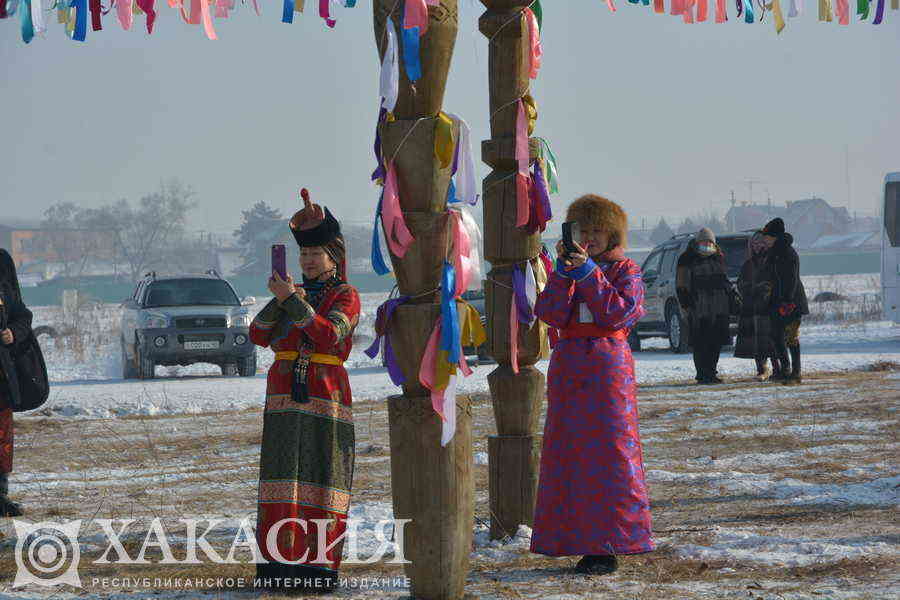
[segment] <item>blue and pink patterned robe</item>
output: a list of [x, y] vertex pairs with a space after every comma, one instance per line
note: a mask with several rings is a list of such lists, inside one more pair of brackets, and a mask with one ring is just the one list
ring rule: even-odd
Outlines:
[[[531, 552], [553, 556], [634, 554], [652, 551], [651, 520], [638, 426], [634, 362], [627, 340], [627, 334], [643, 314], [644, 287], [639, 266], [628, 258], [617, 262], [604, 262], [594, 267], [590, 261], [575, 274], [577, 281], [559, 273], [559, 265], [535, 303], [538, 318], [560, 330], [561, 337], [555, 344], [548, 373], [548, 402]], [[606, 331], [610, 334], [596, 337], [588, 335]]]

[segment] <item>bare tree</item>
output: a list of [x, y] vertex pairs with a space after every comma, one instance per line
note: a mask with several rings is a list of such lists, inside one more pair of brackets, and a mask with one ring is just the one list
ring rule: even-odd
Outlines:
[[37, 239], [47, 259], [58, 262], [62, 267], [62, 276], [70, 278], [79, 278], [92, 261], [112, 259], [111, 233], [103, 227], [97, 227], [92, 212], [82, 209], [72, 202], [60, 202], [49, 207], [44, 213], [44, 217], [41, 223], [41, 232]]
[[100, 209], [95, 216], [97, 221], [113, 232], [116, 250], [132, 278], [136, 279], [148, 269], [163, 266], [171, 248], [179, 243], [184, 234], [187, 215], [197, 204], [191, 199], [194, 195], [192, 188], [175, 179], [161, 182], [159, 190], [141, 198], [135, 207], [123, 199], [114, 204]]

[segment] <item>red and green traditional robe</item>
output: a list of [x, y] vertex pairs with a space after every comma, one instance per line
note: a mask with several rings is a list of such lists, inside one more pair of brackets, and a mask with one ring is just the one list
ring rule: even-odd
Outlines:
[[[328, 519], [325, 548], [343, 534], [350, 501], [355, 453], [351, 390], [344, 366], [310, 363], [307, 374], [308, 403], [297, 403], [291, 397], [293, 360], [275, 360], [268, 373], [260, 467], [258, 502], [257, 540], [262, 555], [270, 563], [259, 570], [270, 577], [335, 577], [341, 561], [343, 541], [326, 553], [327, 562], [316, 564], [318, 529], [312, 519]], [[274, 352], [294, 351], [332, 355], [346, 361], [351, 351], [353, 331], [358, 322], [360, 309], [358, 291], [348, 284], [334, 281], [308, 302], [293, 295], [280, 304], [274, 299], [257, 315], [250, 327], [250, 337], [254, 344], [271, 348]], [[277, 548], [286, 561], [299, 561], [309, 548], [307, 559], [296, 565], [276, 560], [266, 546], [267, 535], [274, 525], [286, 517], [307, 521], [307, 534], [298, 523], [284, 523], [277, 536]]]

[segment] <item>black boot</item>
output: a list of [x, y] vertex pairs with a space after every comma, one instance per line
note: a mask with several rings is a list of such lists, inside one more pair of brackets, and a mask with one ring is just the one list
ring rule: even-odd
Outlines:
[[8, 497], [8, 473], [0, 473], [0, 517], [14, 517], [21, 516], [23, 513], [21, 507], [18, 503], [12, 502]]
[[588, 575], [605, 575], [610, 574], [616, 571], [618, 567], [618, 562], [616, 556], [612, 555], [585, 555], [577, 564], [575, 568], [576, 572]]
[[789, 347], [790, 356], [791, 356], [792, 367], [790, 375], [786, 376], [784, 382], [785, 385], [796, 384], [802, 383], [801, 368], [801, 359], [800, 346], [798, 345]]

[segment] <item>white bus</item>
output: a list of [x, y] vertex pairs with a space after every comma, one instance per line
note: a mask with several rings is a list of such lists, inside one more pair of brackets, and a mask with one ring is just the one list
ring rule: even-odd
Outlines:
[[885, 178], [883, 211], [884, 229], [882, 237], [882, 264], [881, 275], [884, 318], [900, 324], [900, 172], [888, 173]]

